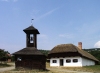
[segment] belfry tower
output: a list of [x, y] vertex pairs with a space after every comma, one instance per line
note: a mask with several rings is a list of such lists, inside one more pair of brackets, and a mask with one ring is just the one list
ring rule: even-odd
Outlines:
[[38, 30], [34, 27], [33, 26], [32, 24], [31, 26], [30, 26], [27, 28], [23, 30], [26, 34], [26, 47], [33, 47], [37, 48], [37, 34], [40, 34]]

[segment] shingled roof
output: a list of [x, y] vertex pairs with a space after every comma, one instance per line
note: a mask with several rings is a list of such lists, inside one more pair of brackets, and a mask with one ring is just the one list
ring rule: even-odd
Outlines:
[[61, 53], [65, 52], [63, 53], [68, 52], [77, 52], [84, 57], [88, 58], [89, 59], [96, 61], [100, 61], [93, 56], [87, 52], [81, 49], [80, 49], [76, 46], [72, 44], [61, 44], [56, 46], [48, 53], [51, 54], [57, 53]]
[[29, 32], [32, 33], [40, 34], [38, 30], [32, 25], [30, 26], [29, 27], [24, 29], [23, 31], [26, 33], [28, 32], [29, 34]]
[[26, 47], [28, 48], [24, 48], [12, 54], [15, 55], [43, 55], [39, 50], [34, 47]]

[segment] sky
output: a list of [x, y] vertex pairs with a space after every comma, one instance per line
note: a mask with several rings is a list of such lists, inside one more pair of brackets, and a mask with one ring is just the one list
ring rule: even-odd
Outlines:
[[26, 47], [26, 34], [22, 30], [30, 26], [31, 26], [31, 19], [34, 19], [33, 22], [32, 21], [34, 27], [37, 28], [40, 33], [37, 37], [37, 48], [39, 49], [50, 50], [57, 45], [62, 44], [67, 44], [71, 43], [77, 46], [78, 44], [78, 42], [82, 42], [82, 45], [83, 49], [96, 48], [100, 48], [100, 0], [0, 0], [0, 48], [10, 52], [11, 53], [13, 53]]

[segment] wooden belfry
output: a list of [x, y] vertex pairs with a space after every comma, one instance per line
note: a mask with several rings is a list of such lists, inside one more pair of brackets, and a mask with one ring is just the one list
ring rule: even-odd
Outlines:
[[41, 53], [37, 48], [37, 34], [40, 34], [38, 30], [34, 27], [33, 26], [32, 24], [31, 26], [30, 26], [27, 28], [23, 30], [26, 34], [26, 48], [24, 48], [14, 53], [13, 55], [15, 55], [15, 67], [18, 68], [23, 67], [21, 68], [35, 69], [46, 69], [46, 56]]
[[37, 34], [40, 34], [38, 30], [31, 25], [31, 26], [23, 30], [26, 34], [26, 47], [33, 47], [37, 48]]

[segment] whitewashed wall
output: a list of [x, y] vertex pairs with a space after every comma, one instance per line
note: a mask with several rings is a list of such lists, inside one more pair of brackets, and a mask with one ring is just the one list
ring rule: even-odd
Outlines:
[[[60, 59], [63, 59], [63, 66], [72, 67], [77, 67], [75, 66], [79, 67], [82, 66], [82, 61], [81, 57], [67, 57], [65, 58], [51, 58], [50, 61], [50, 66], [60, 66]], [[71, 59], [71, 62], [70, 63], [66, 63], [66, 59]], [[73, 59], [78, 59], [78, 62], [74, 63], [73, 64]], [[51, 61], [56, 60], [57, 60], [57, 63], [54, 63]]]
[[[50, 61], [50, 66], [59, 66], [59, 58], [51, 58]], [[52, 63], [53, 60], [57, 60], [57, 63]]]
[[[67, 57], [63, 58], [51, 58], [50, 61], [50, 66], [60, 66], [60, 59], [63, 59], [63, 66], [68, 67], [79, 67], [86, 66], [95, 65], [95, 62], [91, 60], [85, 58], [77, 57]], [[72, 61], [70, 63], [66, 63], [66, 59], [70, 59]], [[76, 62], [73, 62], [73, 59], [78, 59], [78, 62], [74, 63]], [[51, 62], [54, 60], [58, 60], [57, 61], [56, 63]]]
[[[65, 58], [64, 59], [64, 66], [71, 67], [82, 67], [82, 61], [81, 57], [67, 57]], [[66, 63], [66, 59], [71, 59], [71, 62], [70, 63]], [[73, 59], [78, 59], [78, 62], [73, 62]]]
[[95, 65], [95, 62], [91, 60], [84, 58], [82, 58], [82, 66], [86, 66]]

